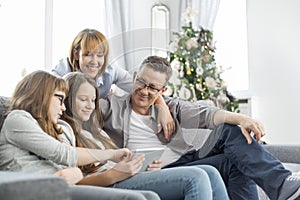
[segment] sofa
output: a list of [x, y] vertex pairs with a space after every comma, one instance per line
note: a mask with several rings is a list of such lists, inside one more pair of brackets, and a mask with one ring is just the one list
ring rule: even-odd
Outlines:
[[[76, 199], [76, 193], [82, 195], [82, 191], [93, 191], [93, 187], [87, 188], [75, 187], [67, 187], [65, 183], [63, 183], [62, 179], [58, 177], [54, 177], [50, 175], [41, 176], [35, 175], [31, 175], [13, 172], [0, 172], [0, 196], [20, 196], [24, 199], [39, 199], [41, 198], [32, 198], [32, 194], [36, 197], [41, 193], [43, 194], [43, 199], [47, 200], [47, 193], [51, 198], [48, 199], [56, 199], [57, 195], [59, 197], [57, 199]], [[300, 145], [276, 144], [261, 144], [269, 151], [284, 164], [284, 166], [294, 172], [300, 171]], [[6, 97], [0, 96], [0, 123], [3, 119], [3, 115], [7, 108], [7, 104], [8, 98]], [[258, 186], [259, 198], [261, 200], [267, 200], [269, 199], [264, 192]], [[197, 141], [196, 137], [192, 137], [194, 143], [201, 143], [201, 141]], [[47, 185], [46, 189], [38, 189], [43, 185]], [[56, 193], [52, 191], [58, 191], [57, 188], [59, 188], [59, 193]], [[83, 192], [87, 195], [91, 194], [88, 192]], [[17, 198], [5, 198], [8, 199], [19, 199]], [[17, 188], [16, 185], [20, 185]], [[84, 196], [81, 198], [84, 199]], [[24, 198], [28, 196], [28, 198]]]
[[122, 200], [160, 200], [159, 196], [153, 192], [147, 191], [125, 190], [126, 189], [110, 188], [82, 185], [68, 186], [62, 178], [50, 175], [46, 175], [25, 173], [18, 172], [0, 171], [0, 195], [1, 199], [10, 200], [41, 200], [39, 199], [48, 200], [100, 200], [98, 199], [113, 200], [119, 199]]

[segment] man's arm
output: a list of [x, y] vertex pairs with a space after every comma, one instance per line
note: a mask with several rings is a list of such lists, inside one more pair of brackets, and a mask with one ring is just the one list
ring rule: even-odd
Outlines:
[[251, 118], [245, 115], [237, 113], [235, 113], [223, 110], [219, 110], [215, 113], [214, 118], [214, 125], [218, 125], [222, 123], [226, 123], [235, 125], [239, 125], [241, 128], [242, 132], [246, 138], [249, 144], [253, 143], [252, 142], [252, 141], [250, 133], [253, 132], [256, 140], [259, 141], [265, 134], [264, 128], [262, 124], [258, 121]]
[[220, 108], [209, 106], [203, 102], [199, 101], [195, 102], [191, 102], [183, 100], [178, 99], [180, 98], [170, 97], [164, 96], [164, 98], [171, 112], [174, 117], [179, 123], [181, 128], [192, 129], [213, 129], [216, 127], [213, 119], [215, 114]]
[[252, 140], [250, 133], [253, 132], [256, 140], [259, 141], [265, 134], [263, 126], [260, 122], [242, 114], [230, 112], [213, 106], [208, 105], [199, 101], [200, 102], [190, 102], [178, 100], [179, 99], [164, 97], [171, 110], [174, 110], [170, 107], [176, 107], [174, 114], [178, 119], [182, 128], [204, 128], [213, 129], [218, 125], [222, 123], [226, 123], [241, 126], [242, 132], [246, 138], [249, 144], [251, 144]]

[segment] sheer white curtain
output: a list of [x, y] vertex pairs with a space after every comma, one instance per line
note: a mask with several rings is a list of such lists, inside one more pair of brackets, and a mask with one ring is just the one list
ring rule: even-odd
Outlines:
[[213, 26], [215, 21], [219, 6], [220, 2], [220, 0], [199, 0], [195, 1], [189, 0], [182, 0], [181, 3], [181, 13], [183, 13], [183, 16], [181, 16], [181, 25], [183, 25], [187, 22], [185, 22], [184, 18], [188, 17], [185, 15], [190, 15], [190, 18], [192, 22], [195, 27], [201, 27], [207, 30], [213, 31]]
[[133, 48], [134, 31], [132, 31], [133, 27], [132, 20], [133, 16], [133, 12], [132, 7], [129, 0], [105, 0], [106, 18], [106, 35], [109, 41], [110, 47], [110, 64], [114, 64], [118, 66], [128, 70], [132, 64], [132, 54], [130, 54]]

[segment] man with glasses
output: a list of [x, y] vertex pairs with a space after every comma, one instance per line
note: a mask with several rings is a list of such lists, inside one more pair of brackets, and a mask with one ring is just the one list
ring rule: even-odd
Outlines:
[[[247, 116], [241, 114], [229, 112], [218, 108], [179, 100], [178, 98], [166, 98], [166, 102], [168, 106], [176, 124], [176, 130], [170, 139], [165, 139], [162, 133], [157, 134], [157, 127], [156, 120], [158, 108], [154, 105], [154, 101], [167, 90], [166, 85], [172, 74], [172, 70], [169, 63], [166, 59], [156, 56], [150, 56], [143, 61], [139, 69], [138, 73], [134, 72], [134, 86], [131, 94], [120, 97], [112, 96], [105, 100], [100, 101], [101, 109], [105, 123], [104, 128], [109, 135], [115, 140], [119, 147], [127, 147], [130, 149], [153, 147], [165, 147], [166, 149], [162, 157], [162, 166], [166, 168], [170, 167], [185, 166], [196, 166], [207, 164], [214, 166], [218, 169], [227, 187], [228, 194], [231, 199], [248, 199], [258, 199], [256, 184], [260, 186], [271, 199], [283, 200], [290, 199], [297, 199], [300, 193], [300, 178], [299, 174], [292, 174], [289, 170], [285, 169], [280, 162], [257, 142], [265, 135], [263, 127], [261, 123]], [[196, 149], [192, 142], [185, 139], [185, 134], [191, 134], [191, 132], [197, 133], [197, 141], [202, 143], [200, 149]], [[208, 138], [203, 135], [203, 131], [209, 131]], [[249, 135], [252, 131], [254, 136]]]

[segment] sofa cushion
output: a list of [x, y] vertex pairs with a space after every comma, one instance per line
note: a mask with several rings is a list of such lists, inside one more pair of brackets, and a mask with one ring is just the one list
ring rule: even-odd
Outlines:
[[62, 178], [51, 175], [45, 175], [29, 174], [17, 172], [0, 171], [0, 196], [7, 200], [13, 200], [17, 199], [28, 200], [40, 199], [47, 200], [70, 200], [69, 188], [66, 182]]
[[263, 146], [278, 159], [282, 162], [285, 163], [296, 163], [300, 164], [300, 145], [296, 144], [268, 144]]
[[300, 170], [300, 164], [294, 163], [283, 163], [283, 164], [285, 167], [286, 168], [293, 172], [299, 172]]

